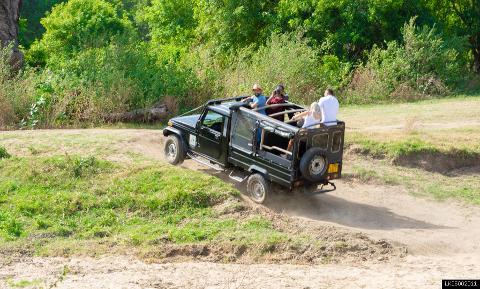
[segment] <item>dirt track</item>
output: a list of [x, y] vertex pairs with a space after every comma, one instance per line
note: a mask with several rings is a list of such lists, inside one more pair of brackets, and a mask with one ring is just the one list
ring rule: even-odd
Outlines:
[[[292, 216], [363, 232], [376, 239], [383, 238], [406, 245], [409, 253], [406, 258], [383, 264], [368, 262], [351, 265], [323, 265], [319, 266], [214, 264], [208, 263], [146, 264], [128, 257], [110, 257], [103, 259], [74, 258], [70, 259], [46, 258], [35, 258], [12, 264], [0, 270], [0, 277], [10, 276], [15, 280], [48, 280], [44, 285], [56, 285], [60, 288], [258, 288], [413, 288], [439, 288], [441, 278], [480, 278], [480, 247], [478, 243], [480, 236], [480, 214], [477, 207], [457, 203], [432, 201], [411, 196], [398, 186], [374, 186], [348, 181], [339, 181], [335, 192], [319, 196], [287, 195], [282, 192], [276, 193], [268, 205], [270, 209]], [[149, 158], [161, 159], [163, 149], [159, 145], [163, 138], [160, 131], [136, 130], [118, 130], [114, 133], [127, 133], [133, 137], [124, 147], [143, 154]], [[190, 160], [183, 165], [192, 169], [210, 171]], [[106, 130], [91, 130], [90, 133], [101, 135]]]

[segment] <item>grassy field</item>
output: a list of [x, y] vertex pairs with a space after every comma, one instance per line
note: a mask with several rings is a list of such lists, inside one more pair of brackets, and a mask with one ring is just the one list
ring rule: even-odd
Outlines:
[[243, 201], [238, 190], [216, 177], [189, 169], [171, 166], [161, 160], [162, 135], [160, 130], [97, 129], [93, 130], [71, 130], [17, 131], [0, 133], [0, 220], [0, 259], [17, 254], [52, 256], [118, 254], [134, 254], [148, 259], [161, 260], [168, 258], [205, 258], [209, 261], [249, 261], [259, 260], [324, 263], [347, 258], [365, 258], [374, 254], [390, 254], [390, 248], [358, 235], [320, 226], [298, 225], [297, 221], [271, 213], [263, 208], [252, 207]]
[[[9, 133], [2, 136], [4, 142], [9, 143], [12, 153], [0, 152], [0, 231], [0, 248], [26, 248], [37, 254], [52, 255], [67, 255], [71, 252], [101, 253], [111, 247], [135, 247], [144, 249], [149, 246], [164, 244], [228, 243], [234, 246], [255, 246], [260, 254], [272, 246], [287, 242], [287, 240], [300, 241], [305, 237], [296, 237], [275, 228], [270, 220], [260, 214], [248, 214], [239, 199], [239, 192], [231, 186], [214, 177], [194, 171], [173, 167], [164, 163], [147, 161], [132, 153], [128, 159], [108, 160], [108, 156], [114, 159], [115, 145], [110, 151], [105, 142], [115, 143], [114, 138], [106, 137], [100, 140], [80, 134], [75, 145], [65, 140], [61, 143], [54, 135], [50, 141], [38, 139], [44, 146], [35, 145], [26, 149], [21, 148], [22, 140], [18, 133]], [[60, 154], [51, 153], [60, 145], [78, 153], [70, 154], [64, 151]], [[245, 216], [240, 218], [231, 213], [244, 211]]]
[[399, 148], [403, 144], [411, 143], [430, 148], [435, 148], [445, 151], [456, 149], [480, 153], [480, 96], [474, 97], [461, 97], [401, 104], [387, 105], [355, 106], [349, 106], [341, 109], [340, 118], [346, 121], [348, 129], [347, 139], [351, 143], [360, 143], [364, 141], [365, 145], [378, 143], [390, 145], [384, 146], [387, 153], [394, 154], [398, 153]]
[[341, 118], [347, 122], [346, 144], [355, 152], [346, 163], [347, 174], [357, 177], [364, 181], [380, 181], [387, 184], [403, 185], [412, 193], [433, 197], [439, 200], [452, 199], [460, 199], [470, 203], [480, 204], [480, 97], [461, 97], [401, 104], [345, 107], [341, 109]]
[[[27, 237], [45, 241], [61, 237], [83, 240], [98, 238], [112, 237], [115, 242], [136, 245], [159, 242], [188, 243], [222, 239], [226, 239], [246, 243], [268, 243], [286, 239], [285, 235], [274, 230], [270, 222], [260, 216], [242, 221], [232, 218], [218, 218], [219, 212], [215, 211], [214, 206], [238, 195], [236, 190], [214, 177], [165, 165], [135, 165], [123, 166], [116, 163], [91, 157], [70, 156], [20, 158], [19, 156], [0, 161], [0, 235], [4, 241], [17, 240]], [[56, 249], [55, 242], [48, 246], [43, 246], [42, 250]], [[232, 206], [239, 205], [235, 201]]]
[[[366, 247], [375, 245], [366, 239], [351, 237], [323, 228], [321, 234], [314, 230], [245, 205], [236, 189], [215, 177], [191, 170], [167, 165], [160, 159], [162, 136], [160, 130], [98, 129], [94, 130], [71, 130], [17, 131], [0, 133], [0, 252], [27, 252], [31, 254], [61, 256], [73, 254], [86, 254], [93, 255], [117, 251], [133, 252], [147, 256], [163, 257], [173, 255], [208, 255], [201, 246], [207, 246], [209, 252], [217, 251], [220, 260], [247, 255], [251, 258], [269, 259], [275, 251], [278, 258], [328, 261], [334, 256], [355, 252], [353, 242], [367, 242]], [[454, 199], [480, 205], [480, 163], [467, 166], [461, 166], [480, 154], [480, 98], [465, 97], [405, 104], [347, 107], [341, 108], [341, 118], [347, 122], [347, 152], [344, 164], [345, 178], [367, 183], [404, 186], [412, 193], [441, 200]], [[454, 162], [455, 168], [439, 170], [426, 166], [422, 162], [437, 164], [439, 159]], [[353, 253], [357, 258], [367, 251]]]

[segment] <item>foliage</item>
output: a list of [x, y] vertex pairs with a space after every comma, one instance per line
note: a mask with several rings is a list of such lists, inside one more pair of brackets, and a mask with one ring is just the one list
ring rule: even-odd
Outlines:
[[274, 12], [276, 1], [266, 0], [225, 0], [223, 1], [199, 1], [195, 9], [195, 17], [199, 24], [196, 30], [200, 38], [207, 39], [215, 50], [222, 51], [227, 51], [232, 49], [241, 48], [252, 45], [260, 45], [270, 34], [270, 24], [275, 17]]
[[423, 2], [412, 0], [390, 1], [366, 0], [352, 1], [348, 0], [336, 1], [315, 0], [301, 1], [295, 1], [281, 0], [278, 5], [278, 25], [280, 30], [295, 30], [300, 28], [305, 30], [306, 36], [311, 38], [324, 52], [336, 55], [342, 59], [354, 60], [363, 57], [363, 52], [370, 49], [375, 45], [383, 45], [384, 41], [399, 40], [399, 32], [404, 23], [412, 16], [419, 15], [421, 23], [429, 23], [429, 12], [422, 6]]
[[194, 30], [197, 26], [197, 22], [194, 16], [194, 10], [195, 2], [184, 0], [153, 0], [151, 4], [138, 13], [137, 19], [148, 26], [150, 32], [149, 35], [151, 39], [152, 48], [160, 54], [170, 54], [174, 59], [179, 56], [175, 54], [181, 52], [186, 52], [189, 44], [195, 36]]
[[27, 55], [27, 60], [32, 64], [46, 64], [60, 66], [74, 54], [86, 49], [102, 47], [109, 43], [117, 36], [127, 33], [130, 28], [131, 24], [113, 5], [103, 0], [73, 0], [59, 4], [53, 8], [51, 13], [40, 21], [46, 30], [41, 39], [33, 44], [31, 49]]
[[[480, 85], [466, 64], [471, 62], [476, 70], [480, 57], [477, 50], [479, 10], [468, 1], [432, 0], [425, 1], [403, 0], [396, 1], [362, 0], [327, 1], [323, 0], [292, 1], [284, 0], [237, 1], [171, 0], [46, 0], [23, 3], [20, 37], [29, 67], [12, 77], [10, 72], [0, 90], [0, 126], [44, 127], [102, 122], [106, 115], [149, 106], [159, 101], [165, 101], [183, 110], [197, 105], [209, 98], [248, 93], [253, 82], [261, 82], [267, 93], [278, 83], [284, 83], [293, 101], [308, 102], [318, 98], [325, 87], [334, 87], [344, 103], [368, 103], [394, 100], [407, 101], [465, 90], [474, 92]], [[414, 16], [419, 29], [412, 22], [404, 26]]]
[[20, 119], [27, 115], [30, 105], [36, 96], [35, 85], [35, 72], [29, 69], [17, 72], [12, 69], [9, 63], [9, 60], [11, 56], [11, 45], [4, 48], [0, 48], [0, 129], [6, 128], [18, 123]]
[[274, 34], [269, 38], [266, 44], [253, 52], [247, 49], [243, 51], [238, 58], [233, 61], [232, 70], [224, 73], [225, 94], [232, 95], [241, 95], [249, 92], [252, 84], [256, 82], [261, 83], [264, 87], [265, 93], [269, 94], [278, 83], [283, 83], [291, 96], [291, 100], [303, 103], [316, 101], [327, 87], [339, 88], [349, 71], [349, 64], [341, 63], [338, 58], [332, 55], [321, 56], [308, 44], [308, 40], [298, 33], [282, 35]]
[[11, 157], [11, 156], [3, 146], [0, 146], [0, 159], [6, 159]]
[[45, 28], [41, 25], [40, 20], [49, 13], [53, 6], [59, 3], [64, 2], [64, 0], [44, 0], [40, 1], [23, 1], [20, 13], [21, 14], [19, 40], [20, 44], [26, 48], [29, 48], [31, 44], [45, 32]]
[[45, 104], [45, 99], [42, 97], [40, 97], [31, 105], [29, 113], [26, 119], [22, 119], [20, 123], [20, 127], [28, 127], [32, 129], [34, 129], [40, 121], [39, 118], [41, 115], [41, 111], [43, 107]]
[[477, 2], [465, 0], [433, 0], [427, 2], [430, 8], [444, 26], [449, 33], [453, 35], [462, 36], [467, 38], [470, 45], [473, 61], [472, 65], [475, 72], [480, 73], [480, 7]]
[[457, 84], [466, 78], [466, 65], [459, 56], [464, 52], [464, 38], [452, 39], [448, 43], [437, 33], [436, 29], [425, 26], [418, 28], [415, 24], [415, 18], [412, 18], [404, 27], [402, 31], [403, 39], [402, 43], [392, 41], [388, 43], [386, 48], [375, 47], [369, 52], [367, 63], [357, 71], [357, 74], [352, 83], [351, 102], [361, 102], [361, 98], [367, 101], [386, 99], [415, 99], [427, 97], [431, 95], [444, 95]]

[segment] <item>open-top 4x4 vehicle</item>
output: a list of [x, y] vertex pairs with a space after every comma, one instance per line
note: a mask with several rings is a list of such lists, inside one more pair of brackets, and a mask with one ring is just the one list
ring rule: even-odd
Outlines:
[[[319, 193], [335, 190], [335, 185], [330, 181], [341, 177], [345, 125], [341, 120], [328, 125], [319, 124], [306, 128], [299, 128], [294, 120], [289, 119], [294, 113], [306, 111], [304, 107], [289, 102], [262, 107], [268, 113], [271, 108], [282, 111], [268, 115], [260, 114], [257, 109], [251, 109], [247, 103], [241, 101], [242, 97], [212, 100], [204, 105], [186, 114], [170, 119], [162, 134], [168, 137], [165, 143], [165, 157], [173, 165], [181, 164], [188, 157], [219, 170], [231, 170], [229, 176], [233, 179], [240, 182], [247, 180], [247, 191], [254, 202], [263, 203], [269, 194], [271, 182], [276, 183], [291, 190], [300, 187]], [[288, 150], [288, 143], [293, 140], [293, 149]], [[324, 185], [331, 185], [330, 190], [323, 189]], [[319, 191], [315, 191], [318, 185], [322, 185]], [[283, 116], [284, 121], [278, 120], [279, 116]]]

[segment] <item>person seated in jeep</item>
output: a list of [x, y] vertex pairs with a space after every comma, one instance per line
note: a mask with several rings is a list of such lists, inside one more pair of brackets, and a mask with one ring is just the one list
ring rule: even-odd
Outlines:
[[289, 97], [288, 93], [285, 92], [285, 88], [284, 84], [278, 84], [276, 88], [277, 89], [279, 89], [281, 94], [285, 100], [285, 101], [289, 101]]
[[[252, 88], [254, 95], [251, 96], [246, 98], [242, 99], [242, 101], [248, 101], [251, 108], [261, 108], [265, 106], [267, 101], [265, 96], [262, 93], [262, 89], [259, 84], [254, 84]], [[266, 113], [265, 109], [260, 109], [256, 112], [266, 115]]]
[[[269, 105], [281, 104], [286, 103], [287, 99], [286, 101], [284, 94], [283, 96], [283, 89], [279, 86], [277, 86], [275, 90], [272, 93], [272, 94], [267, 101], [266, 104]], [[268, 115], [275, 114], [279, 113], [284, 111], [286, 109], [283, 107], [271, 107], [273, 108], [268, 108], [266, 111]], [[283, 122], [284, 120], [284, 116], [283, 114], [279, 114], [272, 117]]]
[[[321, 110], [321, 123], [327, 126], [337, 125], [337, 116], [339, 109], [339, 103], [337, 99], [334, 95], [333, 89], [326, 89], [325, 94], [324, 92], [324, 97], [320, 98], [318, 104]], [[294, 116], [294, 119], [301, 119], [305, 117], [310, 112], [306, 111], [308, 112], [303, 112]], [[303, 128], [303, 122], [302, 125]]]
[[[315, 103], [312, 103], [309, 110], [302, 114], [298, 114], [293, 117], [293, 120], [298, 120], [303, 117], [303, 123], [302, 128], [312, 128], [316, 125], [321, 123], [322, 120], [322, 116], [320, 107], [317, 102], [313, 102]], [[288, 145], [287, 149], [288, 151], [292, 151], [294, 142], [293, 139], [290, 139]]]
[[[250, 96], [241, 100], [249, 102], [249, 106], [253, 109], [258, 108], [257, 112], [265, 115], [267, 114], [265, 109], [259, 109], [266, 105], [266, 98], [262, 93], [262, 89], [259, 84], [254, 84], [252, 88], [254, 95]], [[262, 131], [260, 128], [257, 133], [257, 143], [260, 143], [261, 135], [262, 135]]]

